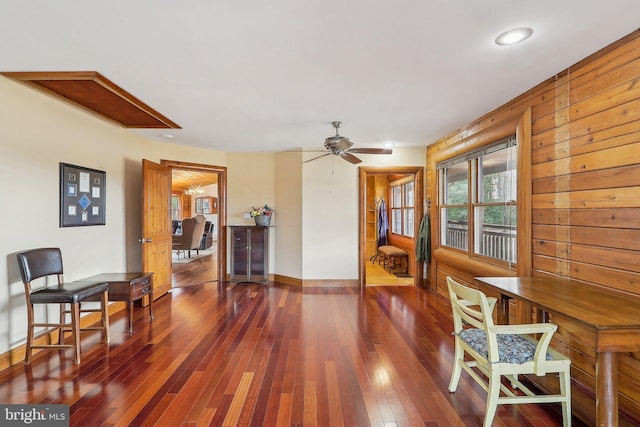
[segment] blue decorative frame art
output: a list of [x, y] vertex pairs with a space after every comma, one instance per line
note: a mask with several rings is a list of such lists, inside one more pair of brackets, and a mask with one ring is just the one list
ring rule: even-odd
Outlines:
[[65, 227], [99, 225], [106, 225], [106, 173], [102, 171], [65, 163], [60, 163], [60, 227]]

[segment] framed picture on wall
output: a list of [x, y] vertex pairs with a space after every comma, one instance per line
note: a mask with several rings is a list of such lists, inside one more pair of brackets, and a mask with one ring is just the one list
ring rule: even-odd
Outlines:
[[105, 225], [106, 213], [106, 172], [66, 163], [60, 163], [60, 227], [65, 227], [99, 225]]

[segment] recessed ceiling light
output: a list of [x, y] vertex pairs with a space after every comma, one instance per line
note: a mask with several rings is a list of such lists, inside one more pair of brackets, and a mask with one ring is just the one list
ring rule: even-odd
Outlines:
[[533, 31], [530, 27], [522, 27], [510, 30], [509, 30], [501, 34], [495, 39], [495, 43], [503, 46], [516, 44], [521, 42], [527, 39], [532, 35]]
[[161, 136], [166, 139], [173, 139], [174, 137], [174, 135], [170, 134], [162, 134]]
[[386, 142], [382, 145], [386, 148], [391, 148], [395, 146], [395, 143], [391, 142]]

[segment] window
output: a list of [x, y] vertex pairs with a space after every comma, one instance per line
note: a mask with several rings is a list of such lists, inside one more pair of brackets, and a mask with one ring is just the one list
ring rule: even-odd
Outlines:
[[502, 263], [515, 263], [517, 259], [517, 192], [516, 141], [515, 136], [511, 136], [481, 149], [447, 161], [437, 165], [440, 174], [441, 226], [441, 241], [443, 245], [463, 251], [469, 252], [471, 256], [486, 257]]
[[180, 196], [178, 195], [172, 195], [171, 198], [171, 216], [172, 220], [180, 220]]
[[412, 177], [410, 180], [402, 180], [391, 183], [391, 229], [392, 233], [399, 234], [409, 237], [414, 237], [414, 218], [415, 194], [414, 190], [415, 184]]

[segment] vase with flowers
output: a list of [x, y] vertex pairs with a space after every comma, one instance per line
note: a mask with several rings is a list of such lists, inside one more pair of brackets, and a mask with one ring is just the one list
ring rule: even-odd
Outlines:
[[263, 207], [258, 208], [252, 207], [250, 214], [254, 219], [257, 226], [269, 226], [273, 212], [272, 208], [265, 204]]

